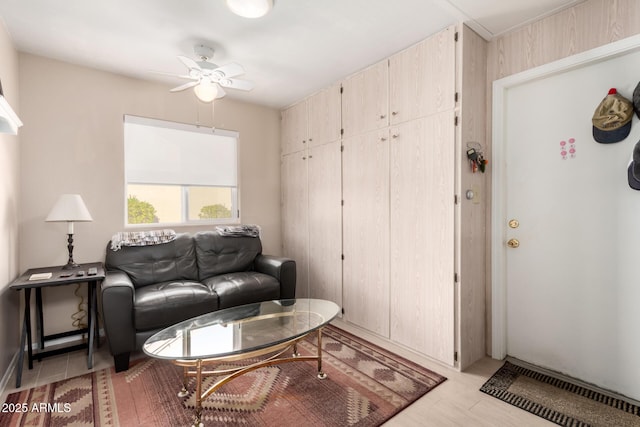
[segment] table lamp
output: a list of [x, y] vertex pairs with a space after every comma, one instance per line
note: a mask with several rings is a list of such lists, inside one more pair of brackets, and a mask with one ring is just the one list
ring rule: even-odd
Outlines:
[[61, 268], [65, 270], [79, 267], [73, 260], [73, 246], [74, 222], [88, 222], [93, 220], [82, 198], [79, 194], [65, 194], [61, 195], [45, 220], [47, 222], [67, 222], [68, 226], [68, 245], [67, 245], [69, 257], [67, 264]]

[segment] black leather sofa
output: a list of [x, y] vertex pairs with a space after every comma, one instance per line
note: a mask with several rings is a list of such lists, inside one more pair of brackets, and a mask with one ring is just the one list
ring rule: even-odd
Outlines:
[[178, 322], [212, 311], [245, 304], [270, 300], [295, 298], [296, 276], [296, 266], [294, 261], [286, 258], [263, 255], [261, 241], [256, 237], [225, 237], [213, 230], [194, 234], [178, 234], [172, 242], [148, 246], [124, 246], [115, 252], [108, 244], [105, 263], [107, 272], [101, 288], [101, 312], [104, 330], [114, 359], [116, 372], [128, 369], [131, 351], [140, 350], [146, 339], [158, 331]]

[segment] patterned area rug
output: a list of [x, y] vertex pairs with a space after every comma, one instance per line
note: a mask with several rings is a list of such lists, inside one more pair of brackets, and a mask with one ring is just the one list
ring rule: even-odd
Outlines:
[[562, 426], [581, 427], [614, 427], [640, 426], [640, 407], [620, 399], [614, 398], [586, 388], [506, 362], [482, 387], [481, 391], [531, 413]]
[[[317, 380], [317, 364], [313, 362], [286, 363], [258, 369], [241, 376], [226, 384], [204, 402], [203, 421], [205, 426], [378, 426], [445, 380], [446, 378], [330, 325], [323, 332], [323, 369], [328, 375], [327, 379]], [[168, 362], [151, 359], [143, 359], [133, 363], [128, 371], [115, 374], [113, 368], [11, 394], [2, 408], [13, 410], [0, 413], [0, 426], [185, 426], [192, 424], [195, 399], [192, 393], [183, 399], [177, 396], [182, 380], [181, 369]], [[316, 338], [314, 334], [297, 347], [303, 356], [316, 353]], [[194, 391], [195, 378], [188, 387]], [[207, 378], [205, 388], [213, 380]]]

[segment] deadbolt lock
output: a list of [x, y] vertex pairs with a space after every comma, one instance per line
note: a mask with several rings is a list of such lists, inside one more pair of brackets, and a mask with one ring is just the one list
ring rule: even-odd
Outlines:
[[515, 219], [511, 219], [508, 224], [510, 228], [514, 229], [519, 227], [519, 221]]
[[511, 239], [507, 241], [507, 246], [509, 246], [511, 248], [518, 248], [520, 244], [518, 240], [514, 238]]

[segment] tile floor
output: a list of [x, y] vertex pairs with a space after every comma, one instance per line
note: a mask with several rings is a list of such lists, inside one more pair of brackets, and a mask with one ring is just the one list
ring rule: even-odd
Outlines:
[[[489, 427], [512, 426], [549, 426], [553, 424], [482, 393], [478, 390], [484, 382], [501, 366], [502, 362], [486, 358], [482, 359], [465, 372], [461, 373], [423, 358], [401, 348], [389, 344], [337, 320], [336, 325], [397, 353], [447, 377], [448, 380], [427, 394], [386, 423], [385, 427], [438, 426], [485, 426]], [[48, 358], [40, 362], [34, 361], [34, 369], [28, 370], [25, 362], [21, 389], [29, 388], [39, 385], [72, 377], [86, 373], [86, 351], [78, 351]], [[94, 354], [94, 371], [110, 367], [113, 363], [106, 344], [103, 339], [102, 345]], [[5, 401], [7, 394], [15, 392], [15, 371], [0, 398]], [[141, 353], [133, 357], [144, 357]]]

